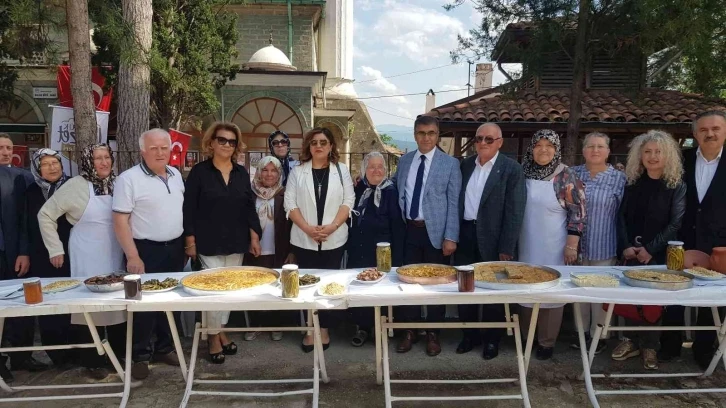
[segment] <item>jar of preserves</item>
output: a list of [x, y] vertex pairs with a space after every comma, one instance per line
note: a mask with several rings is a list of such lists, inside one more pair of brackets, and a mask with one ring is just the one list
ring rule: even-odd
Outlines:
[[282, 298], [297, 298], [299, 295], [299, 274], [298, 265], [294, 264], [283, 265], [280, 279], [282, 292]]
[[39, 278], [28, 278], [23, 283], [23, 288], [25, 300], [26, 304], [30, 304], [31, 305], [41, 303], [43, 300], [43, 295], [42, 290], [41, 283]]
[[458, 290], [460, 292], [475, 292], [475, 278], [474, 267], [469, 265], [464, 266], [459, 266], [455, 268], [457, 272]]
[[668, 243], [666, 264], [669, 270], [682, 271], [684, 267], [684, 263], [685, 253], [682, 241], [669, 241]]
[[376, 253], [377, 269], [381, 272], [390, 272], [392, 265], [392, 254], [391, 250], [390, 243], [386, 242], [377, 243]]

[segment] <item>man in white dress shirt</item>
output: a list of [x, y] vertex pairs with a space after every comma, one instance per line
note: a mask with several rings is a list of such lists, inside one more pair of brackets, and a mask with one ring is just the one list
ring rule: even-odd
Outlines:
[[[726, 160], [722, 159], [723, 147], [726, 140], [726, 112], [716, 110], [700, 113], [693, 122], [693, 135], [698, 143], [698, 148], [684, 151], [684, 181], [687, 187], [686, 198], [686, 210], [683, 219], [680, 236], [686, 250], [695, 249], [710, 254], [713, 248], [726, 246]], [[696, 331], [692, 349], [694, 357], [701, 367], [705, 368], [709, 365], [715, 351], [715, 331]], [[661, 349], [658, 357], [662, 360], [669, 360], [680, 355], [682, 344], [682, 333], [674, 331], [664, 331], [661, 337]], [[680, 306], [669, 306], [663, 317], [663, 326], [684, 326], [684, 308]], [[710, 308], [699, 308], [697, 326], [710, 326], [714, 325]]]
[[[502, 132], [498, 125], [491, 123], [485, 123], [478, 128], [475, 137], [476, 155], [465, 159], [461, 162], [462, 182], [462, 191], [460, 195], [459, 213], [462, 214], [460, 233], [460, 240], [455, 256], [455, 265], [464, 265], [478, 262], [501, 261], [510, 261], [514, 259], [516, 245], [523, 220], [526, 197], [525, 179], [521, 165], [499, 152], [503, 144]], [[477, 329], [465, 329], [463, 338], [456, 350], [458, 354], [467, 353], [480, 344], [484, 342], [483, 359], [488, 360], [497, 357], [499, 344], [504, 329], [486, 329], [481, 332]], [[503, 322], [505, 318], [503, 304], [488, 304], [483, 306], [482, 319], [486, 322]], [[478, 322], [478, 305], [459, 305], [459, 317], [462, 322]]]

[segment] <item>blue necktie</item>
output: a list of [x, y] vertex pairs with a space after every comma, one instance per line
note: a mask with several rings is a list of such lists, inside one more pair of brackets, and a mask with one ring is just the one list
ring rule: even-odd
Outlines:
[[418, 168], [410, 210], [410, 219], [415, 220], [419, 215], [420, 199], [423, 182], [426, 156], [420, 155], [421, 162]]

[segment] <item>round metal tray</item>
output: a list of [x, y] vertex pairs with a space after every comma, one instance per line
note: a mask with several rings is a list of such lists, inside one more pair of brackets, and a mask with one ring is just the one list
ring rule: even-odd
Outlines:
[[726, 275], [720, 274], [720, 276], [717, 276], [713, 277], [709, 276], [701, 275], [697, 273], [691, 272], [691, 269], [684, 269], [683, 273], [694, 279], [713, 281], [724, 279]]
[[669, 270], [654, 269], [652, 270], [661, 273], [670, 274], [688, 277], [690, 279], [685, 282], [659, 282], [647, 281], [628, 277], [626, 273], [633, 271], [642, 271], [646, 269], [631, 269], [623, 272], [622, 281], [628, 285], [636, 287], [674, 291], [688, 289], [693, 287], [693, 280], [685, 273], [681, 271]]
[[[90, 279], [94, 277], [91, 277], [84, 280], [84, 284], [90, 291], [100, 293], [106, 293], [111, 292], [120, 291], [124, 289], [124, 283], [122, 279], [122, 281], [110, 284], [89, 284], [88, 281]], [[93, 276], [96, 277], [104, 277], [112, 275], [116, 275], [123, 276], [128, 274], [116, 272], [108, 274], [100, 275]]]
[[456, 270], [452, 267], [447, 265], [428, 263], [422, 263], [418, 264], [407, 265], [397, 269], [408, 268], [412, 268], [426, 266], [431, 266], [451, 268], [452, 272], [452, 275], [437, 277], [412, 277], [396, 273], [397, 277], [401, 282], [424, 285], [432, 285], [452, 283], [457, 281]]
[[[228, 294], [244, 293], [247, 292], [257, 290], [261, 287], [273, 285], [272, 286], [276, 285], [280, 277], [280, 273], [272, 269], [252, 266], [246, 266], [242, 267], [225, 267], [208, 269], [206, 270], [193, 273], [182, 278], [180, 283], [186, 293], [195, 296], [221, 295]], [[193, 276], [208, 274], [225, 270], [234, 270], [247, 271], [252, 270], [272, 273], [277, 277], [276, 281], [269, 284], [256, 286], [237, 290], [203, 290], [191, 288], [185, 285], [185, 280]]]
[[[556, 279], [550, 281], [538, 283], [524, 284], [490, 282], [475, 280], [475, 286], [483, 289], [504, 290], [538, 290], [552, 288], [560, 284], [561, 273], [555, 269], [539, 265], [520, 262], [508, 262], [499, 261], [495, 262], [484, 262], [472, 264], [475, 267], [481, 265], [489, 265], [494, 264], [499, 265], [503, 264], [508, 265], [529, 266], [543, 269], [556, 275]], [[505, 274], [499, 273], [495, 275], [499, 278], [506, 278]]]

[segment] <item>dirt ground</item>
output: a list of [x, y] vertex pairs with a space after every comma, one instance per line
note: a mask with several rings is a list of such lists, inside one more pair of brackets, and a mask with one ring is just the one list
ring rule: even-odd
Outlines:
[[[423, 343], [416, 344], [411, 352], [402, 355], [395, 353], [395, 342], [390, 344], [391, 368], [394, 379], [464, 379], [517, 376], [514, 344], [511, 337], [503, 339], [499, 357], [490, 361], [481, 360], [481, 348], [464, 355], [454, 354], [460, 332], [446, 331], [441, 334], [443, 351], [438, 357], [426, 357]], [[286, 333], [282, 342], [273, 342], [263, 333], [255, 341], [245, 342], [240, 333], [231, 336], [239, 346], [238, 355], [228, 357], [224, 366], [213, 366], [201, 357], [198, 362], [196, 379], [247, 379], [304, 378], [312, 375], [312, 354], [303, 355], [299, 348], [300, 336], [296, 333]], [[375, 383], [374, 344], [369, 341], [362, 349], [349, 346], [350, 327], [347, 332], [341, 329], [333, 333], [332, 344], [326, 355], [330, 384], [321, 384], [320, 407], [384, 407], [384, 388]], [[578, 380], [581, 368], [579, 351], [568, 348], [573, 335], [562, 334], [553, 360], [542, 363], [533, 358], [527, 382], [532, 407], [589, 407], [583, 381]], [[182, 398], [185, 384], [178, 368], [153, 364], [150, 377], [131, 392], [129, 408], [169, 408], [178, 406]], [[726, 407], [726, 394], [683, 394], [652, 396], [601, 396], [601, 407], [623, 408], [628, 407]], [[482, 390], [499, 395], [518, 392], [517, 384], [443, 385], [410, 385], [393, 384], [393, 395], [456, 396], [471, 395]], [[279, 398], [241, 398], [192, 396], [189, 407], [227, 407], [296, 408], [311, 406], [311, 396], [294, 396]], [[621, 389], [677, 387], [692, 388], [720, 388], [726, 380], [722, 365], [713, 376], [705, 379], [627, 380], [595, 380], [596, 388]], [[15, 384], [64, 384], [87, 382], [80, 367], [64, 372], [53, 370], [37, 374], [17, 372]], [[97, 399], [50, 402], [12, 403], [5, 405], [20, 408], [56, 407], [61, 408], [96, 408], [118, 406], [119, 399]], [[522, 402], [493, 400], [485, 402], [398, 402], [394, 407], [519, 407]], [[613, 372], [638, 372], [642, 370], [638, 359], [622, 362], [612, 362], [608, 356], [618, 339], [610, 339], [608, 350], [595, 358], [595, 370]], [[684, 349], [683, 357], [678, 361], [661, 364], [661, 372], [699, 371], [691, 359], [690, 350]], [[281, 385], [264, 385], [256, 390], [282, 390]], [[185, 338], [187, 358], [192, 342]], [[228, 386], [227, 390], [251, 389], [238, 386]], [[45, 360], [45, 354], [36, 353], [37, 358]], [[115, 375], [109, 377], [109, 381], [119, 380]], [[99, 389], [104, 393], [112, 389]]]

